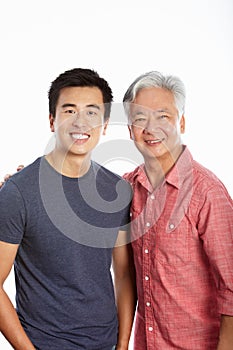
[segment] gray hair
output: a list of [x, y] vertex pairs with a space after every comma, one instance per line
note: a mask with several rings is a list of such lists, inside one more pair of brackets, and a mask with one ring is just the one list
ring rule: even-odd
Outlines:
[[171, 75], [163, 75], [162, 73], [155, 71], [151, 71], [141, 75], [137, 78], [134, 81], [129, 87], [124, 96], [123, 101], [125, 110], [128, 115], [129, 111], [129, 104], [133, 102], [137, 95], [139, 91], [145, 88], [156, 87], [165, 89], [169, 91], [173, 94], [178, 111], [180, 117], [184, 113], [185, 107], [185, 100], [186, 96], [185, 87], [181, 79], [175, 76]]

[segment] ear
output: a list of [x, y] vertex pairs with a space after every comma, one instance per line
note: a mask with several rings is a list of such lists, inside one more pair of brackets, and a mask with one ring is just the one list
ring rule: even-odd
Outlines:
[[55, 132], [54, 123], [54, 118], [52, 114], [50, 114], [49, 117], [50, 124], [50, 128], [51, 132]]
[[133, 140], [134, 140], [132, 129], [131, 125], [128, 124], [128, 128], [130, 136], [130, 139]]
[[106, 132], [109, 121], [109, 119], [107, 119], [104, 123], [102, 135], [106, 135]]
[[185, 118], [183, 114], [182, 116], [179, 123], [180, 123], [180, 131], [183, 135], [185, 132]]

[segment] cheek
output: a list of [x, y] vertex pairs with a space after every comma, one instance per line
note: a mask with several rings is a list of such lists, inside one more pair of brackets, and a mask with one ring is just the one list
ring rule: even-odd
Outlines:
[[57, 118], [54, 123], [54, 127], [55, 131], [59, 133], [59, 132], [62, 133], [64, 132], [71, 127], [72, 121], [71, 123], [71, 119], [67, 118]]
[[92, 137], [96, 137], [94, 138], [99, 139], [104, 132], [104, 130], [103, 126], [99, 126], [101, 127], [93, 127], [95, 128], [91, 127], [89, 130], [89, 131], [92, 135]]
[[130, 137], [132, 140], [136, 140], [140, 139], [141, 136], [143, 132], [143, 128], [136, 127], [132, 127], [130, 133]]
[[165, 135], [166, 134], [169, 137], [176, 136], [178, 132], [177, 127], [177, 125], [169, 124], [168, 124], [162, 128], [161, 129]]

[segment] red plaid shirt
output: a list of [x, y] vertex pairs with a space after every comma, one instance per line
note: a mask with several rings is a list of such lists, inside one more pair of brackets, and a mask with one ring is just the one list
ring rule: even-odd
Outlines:
[[194, 161], [189, 151], [186, 147], [176, 164], [169, 173], [160, 187], [154, 190], [148, 181], [143, 166], [139, 166], [136, 170], [124, 176], [131, 183], [134, 193], [131, 211], [132, 221], [132, 236], [137, 278], [138, 300], [137, 318], [135, 327], [134, 350], [167, 350], [174, 349], [197, 350], [216, 350], [219, 334], [220, 314], [233, 315], [233, 203], [224, 186], [215, 175]]

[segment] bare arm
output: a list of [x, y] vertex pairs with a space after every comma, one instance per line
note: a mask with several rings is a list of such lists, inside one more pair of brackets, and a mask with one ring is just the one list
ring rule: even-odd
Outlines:
[[5, 243], [0, 241], [0, 330], [8, 341], [12, 346], [16, 350], [35, 350], [35, 348], [30, 341], [22, 327], [16, 312], [13, 305], [10, 300], [3, 287], [4, 283], [10, 272], [18, 249], [18, 245], [14, 244]]
[[220, 336], [218, 345], [217, 350], [232, 350], [233, 348], [233, 316], [222, 315], [221, 320]]
[[113, 264], [114, 280], [116, 300], [118, 313], [119, 327], [117, 350], [127, 350], [128, 348], [134, 317], [136, 302], [136, 295], [135, 276], [133, 260], [131, 248], [131, 244], [126, 244], [127, 240], [127, 233], [123, 231], [120, 231], [118, 240], [117, 245], [114, 249], [113, 254]]

